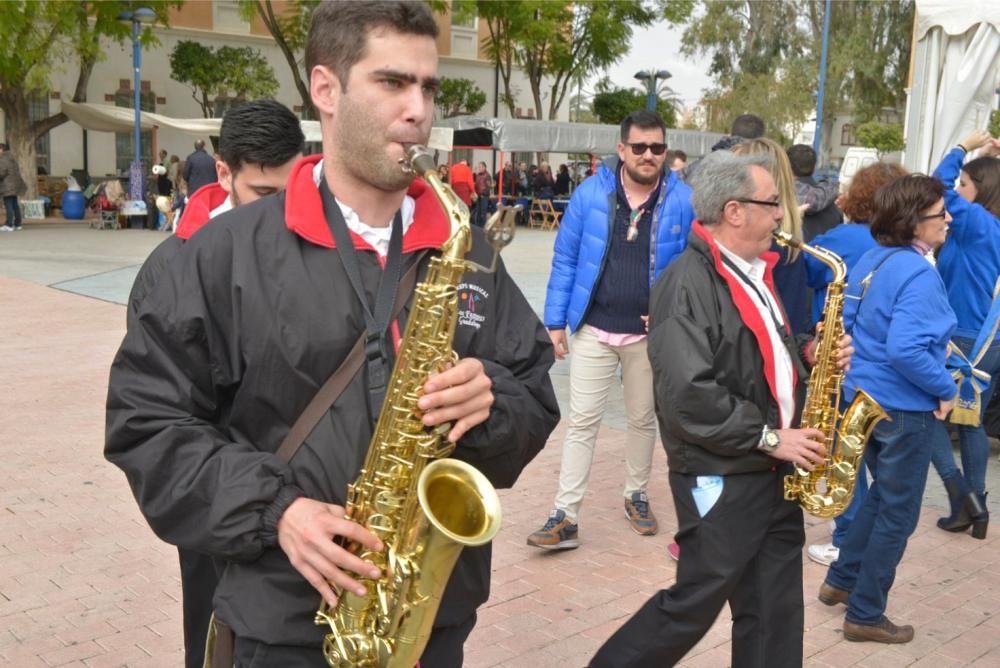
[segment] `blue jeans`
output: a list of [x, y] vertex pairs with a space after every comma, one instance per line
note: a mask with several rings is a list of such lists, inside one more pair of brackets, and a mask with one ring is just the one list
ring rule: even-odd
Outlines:
[[[975, 493], [981, 495], [985, 494], [985, 479], [990, 451], [989, 442], [984, 428], [981, 424], [977, 427], [961, 425], [955, 427], [958, 432], [962, 466], [966, 482]], [[981, 419], [989, 403], [996, 385], [997, 376], [1000, 372], [1000, 339], [990, 344], [986, 353], [977, 367], [992, 376], [990, 383], [981, 396]], [[946, 480], [959, 474], [955, 461], [951, 441], [947, 438], [938, 440], [933, 449], [932, 462], [942, 480]], [[970, 355], [975, 340], [957, 337], [952, 340], [968, 356]]]
[[835, 547], [840, 548], [851, 524], [853, 521], [867, 493], [868, 487], [868, 480], [865, 466], [862, 464], [858, 473], [855, 490], [851, 502], [843, 513], [834, 519], [835, 527], [832, 538], [832, 543]]
[[6, 214], [6, 225], [13, 227], [21, 227], [22, 223], [21, 211], [18, 203], [18, 199], [17, 195], [3, 196], [4, 205]]
[[872, 477], [872, 483], [841, 545], [838, 560], [831, 565], [826, 578], [827, 584], [850, 592], [846, 620], [856, 624], [876, 625], [883, 620], [889, 591], [893, 583], [897, 566], [904, 553], [907, 542], [918, 521], [934, 440], [946, 437], [944, 425], [929, 412], [910, 412], [889, 410], [890, 421], [881, 421], [875, 428], [867, 446], [864, 458]]

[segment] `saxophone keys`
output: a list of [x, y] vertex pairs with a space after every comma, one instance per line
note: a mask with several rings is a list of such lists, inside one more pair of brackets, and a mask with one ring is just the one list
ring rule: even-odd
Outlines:
[[841, 456], [848, 458], [853, 458], [861, 456], [865, 443], [857, 434], [853, 434], [845, 435], [841, 434], [838, 442], [838, 446]]

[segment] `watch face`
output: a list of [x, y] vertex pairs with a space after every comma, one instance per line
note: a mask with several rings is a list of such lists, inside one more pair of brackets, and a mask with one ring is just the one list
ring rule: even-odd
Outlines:
[[769, 430], [766, 434], [764, 440], [767, 447], [772, 450], [778, 447], [780, 440], [779, 435], [775, 432]]

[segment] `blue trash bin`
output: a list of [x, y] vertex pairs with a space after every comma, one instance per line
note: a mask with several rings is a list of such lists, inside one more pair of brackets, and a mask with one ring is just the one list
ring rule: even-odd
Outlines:
[[85, 199], [82, 192], [77, 190], [66, 190], [62, 196], [62, 211], [64, 219], [75, 220], [82, 220], [85, 212]]

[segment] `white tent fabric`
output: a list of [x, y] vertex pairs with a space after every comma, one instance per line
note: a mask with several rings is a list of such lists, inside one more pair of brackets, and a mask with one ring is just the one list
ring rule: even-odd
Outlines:
[[986, 128], [1000, 81], [1000, 3], [971, 0], [916, 0], [915, 36], [916, 43], [906, 115], [904, 165], [911, 171], [929, 173], [946, 152], [972, 130]]
[[[62, 110], [71, 120], [87, 130], [114, 132], [130, 132], [134, 129], [135, 119], [133, 109], [89, 103], [76, 103], [65, 100], [61, 102]], [[202, 136], [209, 135], [218, 136], [222, 119], [193, 118], [189, 119], [177, 119], [151, 112], [143, 111], [141, 115], [140, 124], [143, 130], [151, 130], [155, 128], [169, 128], [183, 132]], [[318, 121], [304, 121], [300, 122], [306, 141], [321, 141], [321, 136]]]
[[[436, 126], [451, 128], [457, 132], [469, 130], [487, 130], [492, 133], [492, 148], [502, 151], [576, 152], [580, 153], [607, 154], [615, 151], [620, 138], [619, 126], [519, 119], [484, 119], [469, 117], [457, 117], [437, 121]], [[722, 138], [722, 134], [683, 130], [667, 129], [667, 143], [671, 149], [683, 150], [692, 157], [708, 154], [712, 145]], [[460, 144], [461, 140], [456, 138], [456, 142]]]

